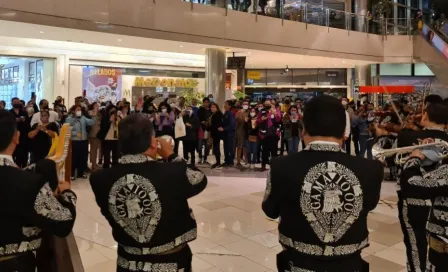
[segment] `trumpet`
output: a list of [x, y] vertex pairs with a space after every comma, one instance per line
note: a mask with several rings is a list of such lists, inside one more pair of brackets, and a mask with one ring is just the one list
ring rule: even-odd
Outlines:
[[[372, 154], [374, 158], [383, 161], [388, 157], [395, 155], [395, 163], [398, 165], [402, 165], [408, 160], [409, 156], [403, 154], [408, 154], [417, 149], [423, 149], [433, 147], [438, 147], [444, 149], [448, 149], [448, 142], [442, 141], [432, 143], [419, 145], [403, 147], [399, 148], [387, 149], [383, 149], [378, 145], [374, 145], [372, 149]], [[448, 154], [444, 154], [443, 151], [440, 155], [442, 159], [448, 156]]]

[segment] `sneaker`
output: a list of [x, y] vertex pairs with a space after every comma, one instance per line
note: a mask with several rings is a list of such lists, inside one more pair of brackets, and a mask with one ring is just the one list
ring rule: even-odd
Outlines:
[[250, 164], [250, 169], [253, 170], [255, 169], [255, 164]]
[[267, 169], [265, 165], [263, 165], [260, 169], [261, 172], [263, 172], [267, 171]]
[[212, 165], [211, 168], [212, 169], [221, 169], [222, 167], [222, 165], [218, 163], [216, 163]]
[[77, 179], [75, 177], [71, 177], [71, 181], [75, 181]]
[[80, 177], [83, 179], [87, 179], [89, 177], [85, 174], [84, 174]]

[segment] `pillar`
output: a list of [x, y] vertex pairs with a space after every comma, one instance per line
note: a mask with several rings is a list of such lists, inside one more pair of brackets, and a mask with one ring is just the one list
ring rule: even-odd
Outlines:
[[356, 20], [356, 29], [354, 30], [361, 32], [365, 32], [366, 18], [365, 16], [367, 15], [368, 7], [368, 0], [353, 0], [354, 2], [354, 9], [352, 12], [359, 15], [361, 15], [364, 17], [357, 17]]
[[355, 68], [355, 85], [362, 86], [367, 86], [371, 85], [370, 74], [370, 65], [356, 65]]
[[225, 88], [226, 66], [226, 51], [223, 49], [210, 49], [210, 48], [205, 51], [206, 57], [206, 87], [205, 89], [206, 95], [212, 94], [214, 98], [214, 102], [218, 104], [221, 110], [223, 106], [225, 101]]

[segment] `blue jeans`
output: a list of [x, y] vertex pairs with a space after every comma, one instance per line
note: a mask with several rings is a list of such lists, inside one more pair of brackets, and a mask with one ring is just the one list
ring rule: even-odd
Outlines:
[[359, 142], [360, 148], [358, 156], [362, 158], [366, 157], [365, 156], [366, 151], [367, 153], [367, 158], [369, 159], [373, 159], [372, 150], [373, 144], [374, 142], [369, 135], [359, 135]]
[[258, 154], [259, 146], [258, 142], [251, 142], [247, 140], [246, 142], [247, 156], [248, 164], [253, 164], [257, 163], [258, 159]]
[[297, 153], [299, 149], [300, 138], [297, 136], [292, 136], [288, 141], [288, 154], [290, 154]]

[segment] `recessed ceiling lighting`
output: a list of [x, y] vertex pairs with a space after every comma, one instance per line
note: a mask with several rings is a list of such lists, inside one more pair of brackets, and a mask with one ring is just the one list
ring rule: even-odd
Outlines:
[[178, 47], [182, 48], [185, 46], [181, 45]]
[[118, 42], [122, 42], [122, 39], [117, 39]]
[[345, 59], [344, 61], [343, 59], [342, 63], [346, 63]]
[[45, 32], [44, 31], [40, 31], [40, 34], [44, 34]]
[[252, 52], [248, 52], [249, 56], [251, 53]]

